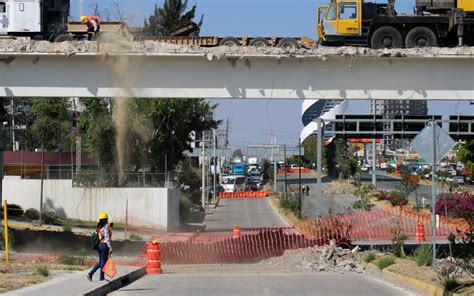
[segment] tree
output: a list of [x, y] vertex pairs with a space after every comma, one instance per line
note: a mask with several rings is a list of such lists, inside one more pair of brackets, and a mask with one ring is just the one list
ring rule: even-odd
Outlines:
[[131, 171], [136, 171], [142, 168], [148, 168], [153, 172], [162, 172], [165, 165], [165, 155], [167, 159], [167, 171], [171, 170], [173, 165], [184, 159], [183, 151], [191, 151], [191, 142], [190, 133], [194, 131], [199, 134], [204, 130], [209, 130], [217, 127], [219, 122], [207, 118], [207, 115], [215, 109], [218, 105], [211, 105], [203, 99], [195, 99], [191, 100], [185, 99], [156, 99], [141, 98], [130, 100], [127, 106], [127, 113], [129, 125], [132, 127], [129, 131], [129, 146], [126, 152], [128, 153], [130, 162], [129, 167]]
[[335, 144], [336, 143], [332, 142], [323, 147], [323, 163], [326, 167], [327, 173], [330, 178], [337, 178], [337, 174], [335, 156]]
[[[188, 6], [188, 0], [182, 1], [184, 0], [165, 0], [162, 8], [155, 5], [154, 13], [149, 16], [148, 20], [145, 20], [144, 31], [153, 36], [168, 36], [175, 30], [187, 24], [192, 22], [195, 17], [197, 6], [195, 5], [188, 11], [186, 11]], [[204, 19], [202, 15], [198, 24], [197, 25], [199, 29], [202, 25]]]
[[113, 171], [115, 167], [116, 150], [115, 147], [115, 128], [112, 120], [112, 116], [110, 110], [110, 103], [101, 98], [86, 98], [81, 100], [85, 107], [85, 109], [79, 120], [79, 126], [82, 137], [82, 141], [85, 151], [92, 156], [98, 161], [100, 166], [104, 171], [109, 173]]
[[70, 121], [68, 115], [68, 100], [64, 98], [34, 98], [32, 101], [32, 108], [31, 112], [35, 122], [32, 125], [32, 133], [37, 143], [44, 146], [45, 150], [52, 150], [63, 149], [71, 145], [70, 128]]
[[471, 171], [471, 177], [474, 176], [474, 140], [469, 140], [458, 145], [456, 149], [456, 156], [457, 160], [463, 163], [464, 163], [466, 168]]
[[310, 164], [315, 163], [316, 163], [317, 153], [317, 140], [315, 136], [308, 136], [310, 137], [306, 138], [302, 145], [304, 149], [304, 157], [308, 160]]

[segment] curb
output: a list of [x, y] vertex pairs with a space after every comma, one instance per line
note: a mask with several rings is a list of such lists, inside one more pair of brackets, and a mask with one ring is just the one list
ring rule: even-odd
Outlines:
[[112, 280], [105, 285], [92, 289], [80, 295], [87, 296], [96, 296], [105, 295], [121, 288], [128, 285], [141, 278], [146, 274], [145, 269], [147, 268], [143, 267]]
[[460, 294], [449, 292], [440, 287], [406, 276], [391, 271], [385, 270], [380, 271], [373, 263], [367, 265], [367, 269], [370, 275], [375, 276], [379, 278], [397, 285], [407, 287], [413, 290], [423, 293], [424, 295], [441, 296], [460, 296]]

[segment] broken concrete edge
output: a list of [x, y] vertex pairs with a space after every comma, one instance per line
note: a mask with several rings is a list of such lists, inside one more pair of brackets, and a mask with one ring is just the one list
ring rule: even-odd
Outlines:
[[373, 55], [349, 55], [327, 54], [305, 55], [270, 54], [266, 55], [262, 54], [227, 54], [220, 56], [209, 56], [209, 54], [203, 53], [149, 53], [127, 52], [112, 52], [105, 54], [94, 52], [69, 53], [71, 54], [59, 52], [16, 52], [0, 51], [0, 57], [7, 57], [11, 58], [23, 56], [26, 57], [61, 57], [70, 58], [75, 56], [80, 57], [99, 57], [103, 58], [110, 57], [143, 57], [170, 58], [174, 57], [183, 58], [205, 58], [210, 61], [217, 61], [225, 59], [225, 58], [237, 61], [238, 60], [253, 59], [257, 58], [262, 59], [274, 59], [278, 61], [291, 59], [296, 60], [320, 60], [325, 61], [329, 59], [342, 59], [355, 58], [378, 59], [382, 58], [389, 59], [401, 59], [414, 58], [422, 60], [437, 59], [467, 59], [471, 60], [474, 58], [474, 54], [450, 54], [428, 55], [424, 55], [408, 54], [400, 56], [392, 54], [382, 55], [377, 56]]
[[141, 267], [112, 280], [105, 284], [92, 289], [80, 295], [87, 296], [96, 296], [105, 295], [112, 292], [122, 288], [132, 283], [146, 275], [145, 267]]
[[427, 295], [440, 296], [460, 296], [460, 294], [449, 292], [444, 289], [444, 288], [430, 284], [420, 280], [393, 272], [385, 269], [381, 271], [374, 264], [370, 263], [366, 267], [367, 274], [377, 278], [391, 283], [392, 284], [404, 287], [423, 293]]

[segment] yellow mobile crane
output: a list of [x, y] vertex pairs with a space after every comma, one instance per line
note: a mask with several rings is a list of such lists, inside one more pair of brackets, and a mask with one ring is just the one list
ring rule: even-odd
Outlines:
[[395, 9], [395, 0], [388, 0], [384, 3], [375, 3], [375, 1], [353, 0], [329, 0], [328, 5], [318, 7], [318, 33], [322, 46], [339, 46], [343, 45], [360, 46], [369, 46], [376, 49], [381, 48], [424, 47], [474, 45], [474, 0], [415, 0], [415, 15], [399, 15]]

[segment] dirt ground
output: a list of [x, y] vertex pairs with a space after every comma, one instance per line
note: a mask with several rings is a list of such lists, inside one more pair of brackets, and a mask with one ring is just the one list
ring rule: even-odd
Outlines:
[[[395, 264], [390, 266], [385, 269], [390, 271], [406, 276], [417, 279], [430, 284], [438, 286], [441, 286], [437, 273], [430, 267], [421, 267], [417, 265], [414, 261], [407, 259], [403, 259], [397, 258]], [[456, 293], [462, 295], [474, 295], [474, 286], [470, 286], [470, 287], [462, 290]], [[474, 280], [467, 275], [461, 276], [460, 282], [463, 283], [469, 282]]]
[[[5, 260], [2, 252], [0, 260], [0, 293], [2, 293], [22, 288], [28, 286], [45, 282], [58, 275], [63, 275], [67, 273], [85, 270], [88, 267], [80, 265], [67, 265], [50, 262], [42, 262], [42, 260], [32, 260], [28, 262], [24, 261], [25, 257], [20, 254], [15, 254], [14, 258], [12, 258], [10, 264], [7, 264]], [[48, 277], [41, 275], [37, 270], [40, 265], [46, 266], [49, 273]], [[31, 257], [31, 254], [27, 255]]]

